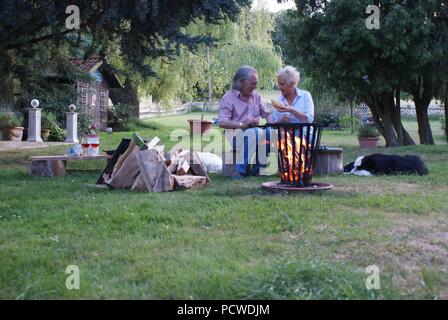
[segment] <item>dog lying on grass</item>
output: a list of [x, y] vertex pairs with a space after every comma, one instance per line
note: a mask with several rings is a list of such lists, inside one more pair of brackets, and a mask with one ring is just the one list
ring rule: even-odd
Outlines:
[[387, 175], [396, 174], [415, 174], [424, 175], [428, 174], [428, 170], [422, 159], [416, 155], [405, 155], [405, 156], [381, 154], [373, 154], [359, 157], [353, 162], [348, 163], [344, 167], [344, 173], [352, 173], [361, 176], [381, 175], [383, 174]]

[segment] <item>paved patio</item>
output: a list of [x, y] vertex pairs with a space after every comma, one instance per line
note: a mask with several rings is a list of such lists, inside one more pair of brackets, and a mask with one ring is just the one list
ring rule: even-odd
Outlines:
[[28, 142], [24, 141], [20, 142], [4, 141], [0, 141], [0, 152], [3, 151], [9, 151], [27, 149], [40, 148], [44, 148], [52, 146], [67, 145], [71, 144], [70, 143], [60, 142]]

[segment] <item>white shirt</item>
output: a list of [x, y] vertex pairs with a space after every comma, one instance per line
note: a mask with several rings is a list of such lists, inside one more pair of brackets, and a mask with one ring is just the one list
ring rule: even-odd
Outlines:
[[[296, 96], [290, 106], [286, 98], [282, 95], [278, 96], [278, 100], [291, 107], [307, 115], [309, 123], [312, 123], [314, 119], [314, 104], [310, 92], [296, 88]], [[291, 113], [280, 112], [274, 108], [273, 116], [273, 120], [276, 121], [280, 120], [283, 116], [288, 114], [290, 117], [289, 123], [303, 123], [298, 119]]]

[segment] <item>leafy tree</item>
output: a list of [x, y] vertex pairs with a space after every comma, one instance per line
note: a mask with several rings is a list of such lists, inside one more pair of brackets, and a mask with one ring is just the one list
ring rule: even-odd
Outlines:
[[194, 99], [203, 99], [208, 89], [208, 71], [212, 80], [212, 98], [219, 98], [229, 89], [232, 76], [236, 69], [243, 65], [248, 64], [254, 66], [260, 74], [260, 88], [266, 88], [271, 89], [275, 83], [275, 74], [282, 64], [281, 55], [271, 41], [270, 34], [273, 28], [273, 19], [270, 13], [266, 11], [251, 11], [245, 8], [236, 22], [229, 20], [216, 25], [209, 25], [202, 19], [196, 20], [185, 28], [185, 32], [192, 36], [208, 36], [214, 39], [214, 44], [209, 47], [211, 64], [208, 69], [206, 54], [206, 44], [200, 45], [197, 51], [193, 52], [181, 46], [179, 56], [172, 61], [165, 58], [159, 58], [149, 62], [152, 69], [156, 71], [157, 76], [141, 82], [139, 86], [141, 92], [151, 94], [156, 101], [160, 102], [167, 107], [171, 106], [174, 99], [179, 98], [183, 101]]
[[[354, 97], [356, 101], [363, 101], [368, 104], [374, 118], [376, 127], [384, 137], [388, 146], [405, 145], [414, 143], [401, 123], [400, 108], [400, 96], [403, 89], [413, 94], [416, 104], [420, 106], [429, 103], [436, 90], [424, 90], [420, 79], [424, 78], [434, 85], [438, 73], [435, 66], [442, 63], [439, 45], [441, 34], [431, 26], [432, 14], [441, 10], [442, 1], [414, 1], [384, 0], [380, 1], [360, 0], [355, 1], [343, 0], [334, 1], [316, 0], [296, 0], [297, 11], [288, 13], [288, 21], [280, 27], [288, 40], [284, 45], [288, 56], [296, 55], [303, 66], [312, 77], [338, 90], [341, 96]], [[365, 23], [368, 16], [365, 12], [367, 5], [376, 4], [380, 9], [380, 29], [367, 29]], [[419, 116], [419, 127], [430, 127], [423, 115]], [[420, 133], [420, 143], [431, 143], [431, 139], [427, 139]], [[417, 107], [421, 115], [426, 112], [423, 107]], [[439, 25], [446, 25], [446, 21], [439, 20]], [[430, 67], [431, 72], [422, 73]], [[436, 49], [429, 48], [432, 42]]]
[[[191, 37], [182, 32], [182, 28], [196, 18], [201, 17], [208, 23], [212, 23], [222, 21], [227, 18], [235, 19], [243, 7], [248, 7], [250, 0], [172, 0], [168, 1], [154, 0], [128, 1], [124, 0], [111, 1], [93, 0], [57, 0], [5, 0], [0, 3], [0, 94], [7, 103], [13, 101], [13, 88], [15, 59], [19, 51], [31, 50], [35, 44], [50, 43], [56, 46], [67, 41], [66, 34], [84, 35], [90, 36], [92, 40], [92, 51], [100, 47], [106, 53], [109, 44], [117, 44], [120, 49], [120, 53], [130, 68], [129, 72], [146, 77], [152, 75], [153, 71], [146, 62], [149, 57], [153, 59], [164, 56], [174, 56], [181, 45], [193, 50], [198, 44], [211, 39], [201, 36]], [[80, 30], [66, 28], [66, 8], [70, 5], [77, 5], [80, 10]], [[126, 78], [125, 88], [133, 88], [132, 78]]]

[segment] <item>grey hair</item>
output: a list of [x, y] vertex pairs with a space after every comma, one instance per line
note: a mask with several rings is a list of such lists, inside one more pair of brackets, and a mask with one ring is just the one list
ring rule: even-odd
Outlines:
[[249, 77], [253, 74], [258, 74], [257, 70], [254, 68], [250, 66], [246, 65], [239, 68], [236, 72], [233, 78], [232, 83], [232, 89], [239, 90], [241, 89], [241, 85], [240, 81], [249, 79]]
[[285, 67], [278, 71], [277, 76], [280, 77], [284, 78], [288, 84], [289, 85], [293, 84], [293, 83], [297, 84], [300, 80], [300, 72], [295, 68], [291, 66], [285, 66]]

